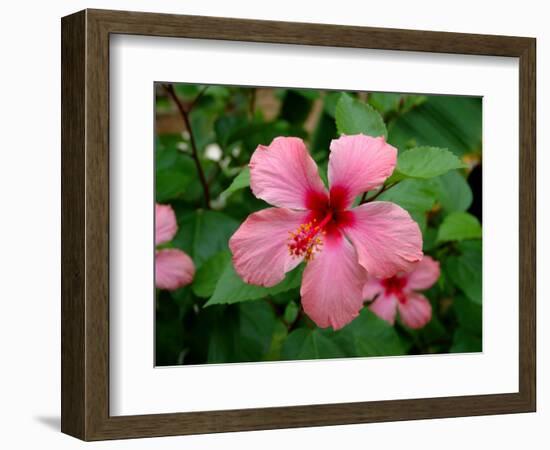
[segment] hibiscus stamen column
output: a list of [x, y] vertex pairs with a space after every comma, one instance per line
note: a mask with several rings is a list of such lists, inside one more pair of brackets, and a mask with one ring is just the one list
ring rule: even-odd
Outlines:
[[304, 257], [306, 261], [312, 260], [316, 252], [320, 251], [323, 244], [319, 234], [327, 233], [324, 228], [333, 219], [333, 214], [330, 210], [320, 223], [317, 224], [316, 218], [305, 224], [301, 224], [295, 232], [290, 232], [290, 241], [288, 245], [290, 254], [295, 257]]

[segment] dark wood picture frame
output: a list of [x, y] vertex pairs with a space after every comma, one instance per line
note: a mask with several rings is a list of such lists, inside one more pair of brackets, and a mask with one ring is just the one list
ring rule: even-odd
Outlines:
[[[534, 38], [497, 36], [266, 21], [99, 10], [87, 10], [62, 18], [62, 406], [61, 428], [63, 432], [85, 440], [111, 439], [268, 429], [525, 412], [536, 411], [536, 335], [535, 331], [536, 269], [535, 151], [536, 139], [535, 110], [535, 74], [536, 42]], [[110, 34], [124, 34], [376, 49], [514, 57], [519, 57], [520, 87], [519, 116], [520, 120], [519, 257], [519, 393], [280, 407], [253, 409], [126, 416], [109, 416], [109, 38]]]

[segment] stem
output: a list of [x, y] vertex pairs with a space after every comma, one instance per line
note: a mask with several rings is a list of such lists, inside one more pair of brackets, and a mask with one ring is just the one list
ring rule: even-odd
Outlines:
[[[167, 84], [163, 87], [176, 105], [183, 120], [186, 128], [189, 134], [192, 151], [191, 155], [195, 163], [201, 184], [204, 192], [204, 196], [207, 209], [210, 209], [210, 196], [209, 187], [200, 161], [195, 139], [189, 118], [189, 111], [186, 111], [183, 105], [174, 90], [173, 85]], [[198, 95], [190, 106], [190, 110], [193, 107], [198, 99], [207, 88], [206, 86]]]
[[369, 202], [374, 200], [380, 195], [384, 192], [390, 189], [399, 183], [399, 181], [393, 183], [388, 185], [384, 185], [375, 195], [367, 199], [367, 193], [364, 193], [360, 203]]
[[187, 110], [187, 114], [189, 114], [203, 95], [208, 88], [209, 86], [207, 85], [202, 88], [188, 108]]

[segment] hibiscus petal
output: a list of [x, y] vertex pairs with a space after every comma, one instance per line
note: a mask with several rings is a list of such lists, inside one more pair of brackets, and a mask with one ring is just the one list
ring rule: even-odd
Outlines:
[[233, 264], [236, 271], [246, 283], [268, 287], [276, 285], [285, 278], [285, 273], [296, 267], [303, 259], [290, 256], [288, 247], [289, 233], [295, 231], [303, 223], [307, 223], [309, 212], [295, 211], [283, 208], [268, 208], [251, 214], [233, 235], [229, 241], [229, 247], [233, 255]]
[[175, 213], [170, 205], [155, 204], [155, 246], [172, 240], [177, 231], [177, 225]]
[[375, 314], [382, 319], [393, 325], [395, 321], [395, 318], [397, 310], [397, 305], [398, 301], [394, 295], [380, 295], [374, 302], [369, 305], [369, 309]]
[[258, 146], [251, 158], [250, 165], [250, 186], [255, 196], [275, 206], [297, 209], [320, 209], [327, 201], [327, 193], [319, 174], [316, 164], [309, 154], [302, 140], [294, 137], [276, 137], [269, 146]]
[[341, 328], [350, 322], [357, 316], [363, 305], [362, 289], [366, 279], [366, 272], [358, 263], [356, 254], [351, 244], [340, 234], [330, 234], [325, 237], [323, 246], [321, 251], [315, 255], [314, 259], [308, 263], [303, 275], [301, 290], [302, 305], [306, 314], [320, 327], [324, 328], [330, 326], [336, 330]]
[[328, 172], [328, 176], [332, 203], [334, 203], [333, 197], [337, 197], [338, 207], [342, 209], [349, 207], [356, 196], [364, 192], [371, 190], [380, 185], [391, 175], [395, 167], [397, 158], [397, 150], [386, 142], [382, 136], [376, 138], [360, 134], [351, 136], [343, 136], [331, 142]]
[[415, 329], [420, 328], [427, 324], [430, 320], [432, 315], [432, 308], [430, 303], [424, 295], [413, 292], [408, 294], [404, 302], [399, 302], [397, 307], [399, 311], [400, 317], [403, 323], [409, 327]]
[[369, 276], [363, 288], [363, 298], [366, 300], [371, 300], [377, 295], [383, 292], [384, 288], [379, 279], [372, 276]]
[[408, 274], [406, 288], [411, 289], [420, 290], [427, 289], [433, 286], [440, 276], [440, 264], [429, 256], [425, 255], [422, 260], [415, 265], [413, 270]]
[[371, 202], [350, 210], [351, 218], [343, 229], [345, 233], [356, 248], [359, 262], [367, 271], [371, 275], [381, 279], [389, 278], [399, 272], [408, 272], [414, 267], [414, 263], [418, 262], [422, 257], [422, 235], [417, 224], [404, 209], [391, 202]]
[[195, 269], [192, 259], [185, 253], [178, 249], [164, 249], [156, 252], [155, 261], [155, 284], [158, 289], [174, 290], [189, 284], [192, 282], [195, 273]]

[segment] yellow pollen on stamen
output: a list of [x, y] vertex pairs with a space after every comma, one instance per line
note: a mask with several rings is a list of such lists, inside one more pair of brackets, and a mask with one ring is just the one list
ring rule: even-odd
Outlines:
[[314, 219], [313, 221], [299, 226], [295, 232], [289, 232], [289, 239], [288, 246], [289, 254], [294, 257], [302, 257], [307, 261], [313, 260], [316, 253], [322, 251], [323, 241], [319, 235], [323, 235], [327, 233], [318, 226], [313, 224], [317, 221]]

